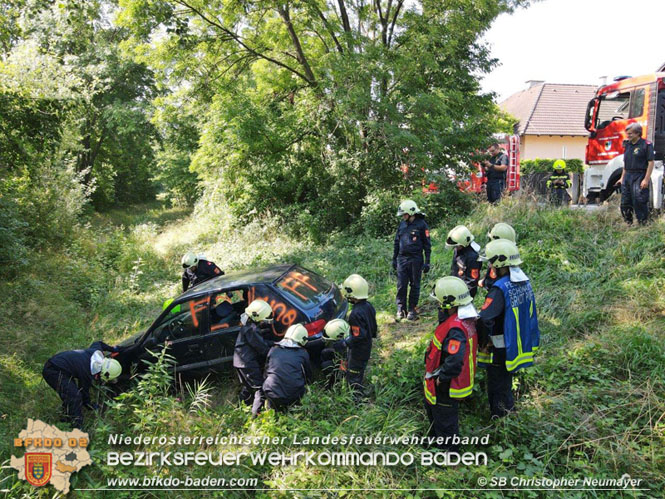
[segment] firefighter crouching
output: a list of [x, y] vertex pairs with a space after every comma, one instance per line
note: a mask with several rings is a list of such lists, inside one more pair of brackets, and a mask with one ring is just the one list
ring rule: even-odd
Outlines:
[[350, 334], [351, 329], [349, 324], [343, 319], [333, 319], [326, 324], [321, 338], [327, 343], [321, 352], [321, 367], [326, 379], [326, 386], [329, 390], [336, 383], [340, 375], [346, 374], [347, 368], [347, 349], [345, 340]]
[[245, 404], [250, 405], [254, 399], [256, 391], [260, 389], [263, 383], [263, 368], [267, 354], [274, 343], [265, 339], [265, 335], [272, 333], [272, 316], [273, 312], [269, 304], [262, 300], [255, 300], [246, 308], [241, 320], [242, 326], [239, 331], [234, 348], [233, 365], [238, 375], [242, 388], [239, 396]]
[[431, 296], [438, 302], [441, 310], [440, 321], [425, 355], [425, 374], [424, 381], [425, 409], [430, 422], [429, 436], [444, 440], [435, 444], [440, 449], [455, 452], [459, 451], [458, 446], [450, 440], [459, 433], [459, 399], [467, 397], [472, 393], [476, 368], [476, 359], [478, 343], [476, 335], [475, 322], [478, 314], [472, 303], [472, 299], [467, 286], [460, 278], [449, 276], [437, 280]]
[[183, 292], [200, 284], [208, 280], [218, 276], [224, 275], [224, 272], [213, 262], [204, 259], [189, 251], [183, 256], [181, 261], [183, 269], [182, 282]]
[[341, 287], [342, 292], [352, 305], [352, 309], [348, 319], [351, 330], [351, 334], [344, 340], [348, 350], [346, 379], [354, 393], [354, 397], [358, 402], [364, 395], [364, 373], [370, 357], [372, 345], [372, 338], [376, 337], [377, 332], [376, 311], [368, 299], [368, 293], [369, 289], [367, 281], [359, 275], [353, 273], [344, 282]]
[[496, 272], [497, 279], [489, 290], [481, 310], [478, 325], [480, 348], [478, 355], [478, 364], [487, 367], [487, 388], [491, 417], [496, 418], [504, 416], [514, 409], [514, 400], [512, 392], [513, 373], [533, 365], [534, 355], [538, 348], [540, 337], [534, 293], [529, 279], [519, 267], [522, 262], [517, 246], [511, 240], [499, 239], [488, 243], [482, 256]]
[[569, 176], [566, 172], [566, 162], [561, 159], [554, 161], [553, 168], [554, 170], [548, 179], [546, 184], [548, 189], [550, 190], [550, 202], [556, 205], [568, 204], [569, 199], [567, 190], [571, 185], [571, 181]]
[[265, 372], [265, 380], [256, 394], [252, 410], [253, 415], [257, 416], [266, 401], [269, 408], [277, 410], [283, 410], [296, 403], [303, 397], [306, 391], [306, 384], [311, 382], [312, 374], [309, 355], [304, 346], [307, 341], [308, 333], [303, 324], [296, 324], [289, 327], [282, 340], [274, 345], [270, 350], [267, 357]]
[[70, 423], [77, 428], [81, 428], [83, 423], [82, 407], [93, 409], [97, 408], [90, 401], [89, 390], [94, 380], [106, 382], [114, 380], [122, 373], [122, 367], [117, 360], [105, 357], [103, 352], [117, 352], [119, 347], [113, 347], [99, 341], [91, 344], [88, 349], [67, 351], [61, 352], [48, 359], [44, 366], [42, 375], [47, 384], [57, 392], [61, 399], [64, 414], [63, 421]]
[[[493, 226], [491, 230], [487, 233], [488, 242], [498, 239], [506, 239], [516, 244], [516, 240], [517, 238], [516, 233], [512, 226], [506, 223], [499, 222]], [[479, 287], [483, 287], [487, 290], [491, 288], [497, 277], [496, 270], [492, 266], [488, 266], [485, 277], [478, 282]]]

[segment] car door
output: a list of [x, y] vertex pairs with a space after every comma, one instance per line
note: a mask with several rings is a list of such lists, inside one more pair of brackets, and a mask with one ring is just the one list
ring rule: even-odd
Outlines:
[[208, 362], [208, 368], [212, 370], [222, 370], [231, 368], [236, 338], [241, 325], [240, 320], [248, 304], [247, 299], [248, 287], [238, 287], [217, 292], [211, 295], [209, 306], [210, 329], [203, 339], [205, 357]]
[[159, 325], [154, 328], [147, 343], [148, 350], [160, 350], [165, 343], [169, 346], [168, 353], [174, 357], [176, 362], [176, 371], [181, 372], [195, 370], [206, 365], [204, 339], [209, 326], [208, 307], [210, 295], [171, 305]]

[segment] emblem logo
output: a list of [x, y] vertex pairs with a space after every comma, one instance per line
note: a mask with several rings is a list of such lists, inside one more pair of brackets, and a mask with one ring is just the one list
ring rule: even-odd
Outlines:
[[37, 487], [45, 485], [49, 482], [52, 472], [52, 453], [25, 453], [24, 457], [25, 461], [25, 472], [26, 480], [31, 484]]
[[605, 142], [605, 150], [608, 151], [610, 150], [612, 146], [612, 142], [608, 140], [608, 141]]

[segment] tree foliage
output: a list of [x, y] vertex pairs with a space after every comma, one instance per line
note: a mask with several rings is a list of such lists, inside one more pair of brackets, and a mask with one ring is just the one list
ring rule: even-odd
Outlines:
[[[522, 2], [499, 0], [459, 0], [407, 2], [403, 0], [366, 1], [358, 0], [231, 1], [175, 0], [120, 0], [119, 24], [131, 30], [134, 38], [125, 46], [158, 71], [163, 86], [177, 90], [177, 100], [189, 116], [196, 116], [200, 139], [190, 168], [220, 192], [236, 214], [275, 212], [288, 215], [307, 213], [312, 223], [324, 230], [345, 226], [355, 219], [378, 191], [406, 192], [417, 179], [432, 171], [457, 171], [500, 125], [490, 95], [481, 95], [478, 78], [496, 63], [479, 39], [497, 16]], [[404, 181], [403, 166], [408, 165], [411, 183]]]

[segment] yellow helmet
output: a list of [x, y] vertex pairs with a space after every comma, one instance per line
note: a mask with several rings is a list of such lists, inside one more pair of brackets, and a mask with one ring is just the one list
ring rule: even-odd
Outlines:
[[463, 306], [472, 303], [473, 299], [465, 282], [458, 277], [452, 276], [447, 276], [437, 280], [430, 296], [438, 301], [442, 308], [448, 309], [454, 306]]
[[257, 299], [252, 301], [249, 306], [245, 310], [245, 314], [253, 321], [258, 323], [269, 319], [273, 312], [269, 304], [263, 300]]
[[323, 336], [324, 339], [333, 340], [337, 340], [342, 338], [346, 336], [350, 333], [350, 326], [345, 320], [341, 319], [333, 319], [326, 324], [324, 329]]
[[306, 343], [308, 336], [308, 332], [306, 328], [301, 324], [296, 324], [289, 327], [284, 335], [284, 339], [289, 339], [302, 346]]
[[351, 274], [344, 282], [341, 287], [342, 294], [347, 298], [360, 299], [368, 299], [368, 283], [364, 278], [357, 274]]
[[566, 162], [562, 159], [557, 159], [559, 160], [554, 161], [553, 168], [556, 169], [565, 170], [567, 165], [566, 166]]
[[512, 226], [506, 223], [496, 223], [492, 228], [488, 234], [488, 238], [491, 240], [500, 239], [506, 239], [516, 244], [516, 233]]
[[111, 381], [119, 377], [122, 372], [122, 368], [120, 363], [117, 360], [109, 358], [105, 358], [102, 363], [100, 374], [100, 378], [104, 381]]
[[520, 257], [518, 249], [515, 243], [506, 239], [497, 239], [488, 243], [479, 259], [483, 261], [487, 261], [494, 267], [499, 268], [511, 266], [517, 266], [523, 263]]
[[462, 225], [458, 225], [451, 230], [448, 234], [446, 241], [446, 247], [453, 247], [459, 245], [466, 247], [470, 245], [474, 241], [474, 237], [470, 231], [466, 226]]

